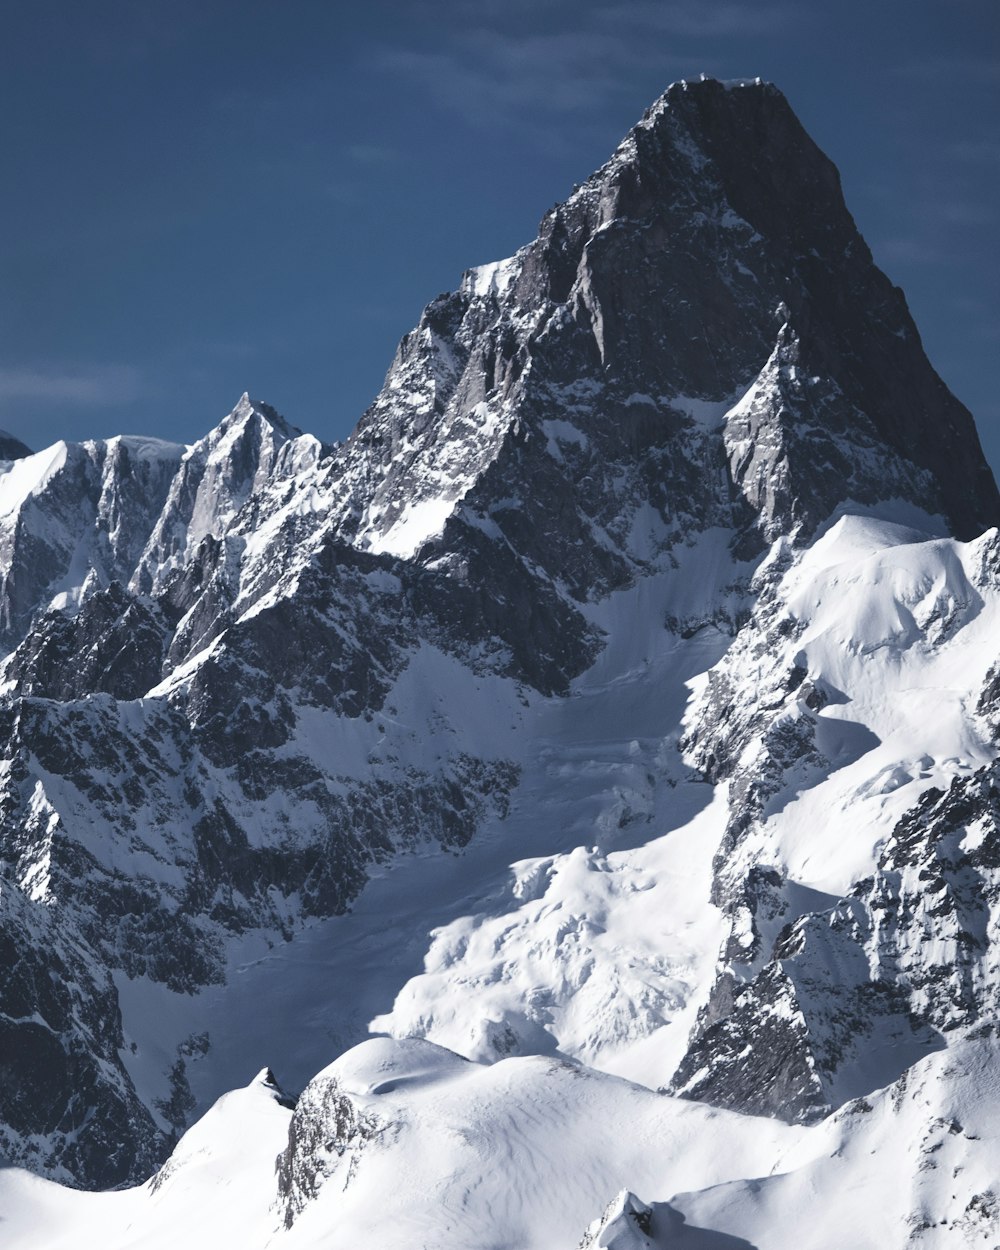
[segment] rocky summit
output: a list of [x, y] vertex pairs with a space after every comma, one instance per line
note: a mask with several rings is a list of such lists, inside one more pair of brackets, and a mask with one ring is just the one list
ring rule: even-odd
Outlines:
[[771, 84], [704, 80], [670, 86], [596, 173], [542, 219], [537, 238], [509, 259], [470, 269], [400, 343], [380, 394], [344, 444], [326, 445], [249, 397], [192, 447], [127, 436], [37, 451], [0, 437], [0, 944], [0, 1197], [6, 1245], [204, 1246], [560, 1247], [958, 1247], [1000, 1240], [997, 1010], [1000, 1006], [1000, 659], [1000, 499], [970, 416], [931, 368], [901, 291], [877, 268], [843, 201], [838, 175]]

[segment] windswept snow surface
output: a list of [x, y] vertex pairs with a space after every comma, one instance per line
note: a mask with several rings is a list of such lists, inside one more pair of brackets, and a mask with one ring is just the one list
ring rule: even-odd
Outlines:
[[[183, 1139], [157, 1178], [136, 1190], [102, 1195], [73, 1193], [19, 1172], [0, 1173], [0, 1202], [7, 1216], [3, 1245], [11, 1250], [62, 1250], [71, 1246], [99, 1245], [106, 1250], [140, 1247], [302, 1247], [462, 1250], [490, 1245], [542, 1250], [575, 1247], [596, 1207], [627, 1184], [661, 1195], [696, 1185], [726, 1183], [766, 1167], [784, 1150], [806, 1145], [808, 1131], [703, 1108], [555, 1059], [530, 1056], [488, 1066], [469, 1063], [428, 1043], [375, 1039], [358, 1046], [318, 1075], [304, 1097], [320, 1106], [324, 1089], [342, 1095], [367, 1127], [345, 1139], [330, 1120], [325, 1173], [314, 1196], [286, 1230], [274, 1170], [275, 1156], [285, 1147], [290, 1115], [261, 1080], [224, 1097]], [[305, 1173], [311, 1161], [304, 1153], [298, 1162]]]
[[[244, 1250], [348, 1250], [377, 1245], [385, 1250], [487, 1250], [575, 1250], [592, 1219], [625, 1189], [644, 1196], [651, 1209], [646, 1240], [591, 1241], [590, 1246], [779, 1250], [879, 1250], [910, 1245], [945, 1250], [993, 1244], [1000, 1228], [994, 1165], [1000, 1145], [1000, 1077], [995, 1036], [960, 1040], [950, 1053], [924, 1059], [903, 1079], [808, 1129], [702, 1107], [551, 1057], [514, 1058], [484, 1067], [420, 1040], [371, 1039], [348, 1052], [317, 1076], [301, 1099], [291, 1155], [285, 1151], [292, 1117], [263, 1072], [250, 1086], [227, 1095], [183, 1138], [161, 1173], [137, 1190], [103, 1194], [73, 1192], [15, 1169], [0, 1173], [3, 1245], [11, 1250], [64, 1250], [90, 1244], [104, 1249], [237, 1246]], [[309, 1201], [288, 1213], [288, 1180], [307, 1186]], [[608, 1220], [609, 1230], [630, 1231], [625, 1220]], [[278, 1152], [284, 1152], [280, 1187], [274, 1171]]]

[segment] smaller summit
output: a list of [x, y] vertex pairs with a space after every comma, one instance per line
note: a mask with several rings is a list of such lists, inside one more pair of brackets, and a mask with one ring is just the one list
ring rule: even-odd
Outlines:
[[289, 439], [300, 436], [303, 432], [291, 424], [269, 404], [253, 399], [248, 391], [244, 391], [233, 410], [220, 423], [217, 430], [221, 435], [251, 418], [256, 417], [270, 425], [282, 438]]
[[163, 508], [131, 580], [131, 589], [138, 593], [157, 593], [177, 568], [182, 567], [206, 538], [219, 541], [254, 490], [261, 489], [276, 469], [282, 447], [303, 435], [270, 406], [253, 400], [245, 391], [233, 409], [204, 437], [188, 447], [179, 466]]
[[32, 450], [28, 446], [5, 430], [0, 429], [0, 461], [9, 462], [24, 458], [33, 454]]

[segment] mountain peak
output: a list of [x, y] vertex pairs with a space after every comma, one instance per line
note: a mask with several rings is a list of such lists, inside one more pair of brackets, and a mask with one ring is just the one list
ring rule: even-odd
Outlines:
[[33, 454], [32, 450], [28, 446], [11, 434], [4, 430], [0, 430], [0, 461], [12, 461], [24, 458]]
[[233, 425], [255, 417], [271, 426], [277, 433], [287, 439], [295, 438], [301, 435], [302, 431], [288, 422], [274, 407], [264, 402], [253, 399], [248, 391], [244, 391], [230, 413], [223, 420], [218, 428], [227, 429]]
[[[510, 259], [466, 271], [458, 292], [434, 300], [400, 347], [381, 393], [347, 445], [346, 476], [345, 535], [370, 550], [412, 558], [441, 535], [461, 500], [483, 534], [495, 532], [580, 595], [627, 578], [634, 551], [623, 513], [636, 506], [635, 493], [620, 486], [650, 454], [674, 465], [687, 493], [665, 487], [654, 505], [664, 522], [660, 552], [707, 519], [764, 537], [794, 531], [806, 539], [839, 504], [903, 498], [930, 514], [945, 516], [959, 537], [972, 537], [1000, 520], [1000, 499], [969, 412], [949, 393], [927, 360], [902, 294], [875, 265], [843, 199], [838, 170], [805, 132], [781, 91], [762, 79], [702, 79], [672, 84], [597, 171], [543, 217], [538, 236]], [[726, 485], [709, 463], [721, 450], [691, 443], [673, 414], [710, 409], [720, 416], [753, 388], [758, 401], [739, 426], [755, 446], [726, 448], [733, 475]], [[799, 364], [767, 370], [784, 322], [793, 329]], [[587, 512], [573, 541], [534, 544], [534, 535], [565, 535], [567, 508]], [[581, 556], [598, 516], [606, 541], [586, 574]], [[733, 511], [734, 487], [755, 509], [738, 520]], [[525, 482], [538, 471], [538, 494], [526, 500]], [[947, 431], [949, 455], [941, 456], [942, 431]]]
[[[0, 1144], [6, 1158], [88, 1186], [139, 1182], [222, 1084], [274, 1054], [301, 1097], [290, 1124], [269, 1070], [215, 1108], [159, 1175], [156, 1219], [202, 1168], [224, 1243], [257, 1246], [316, 1201], [343, 1245], [406, 1244], [577, 1244], [585, 1215], [592, 1246], [634, 1249], [681, 1234], [666, 1197], [781, 1172], [782, 1158], [820, 1159], [795, 1128], [679, 1104], [660, 1089], [802, 1124], [836, 1107], [899, 1139], [875, 1092], [956, 1030], [997, 1016], [998, 784], [1000, 541], [954, 542], [942, 518], [965, 535], [1000, 512], [969, 416], [932, 373], [901, 296], [876, 268], [842, 200], [837, 174], [769, 83], [704, 80], [673, 85], [600, 170], [553, 212], [513, 259], [467, 271], [459, 291], [434, 299], [399, 348], [382, 391], [350, 440], [329, 454], [247, 393], [209, 435], [186, 450], [85, 443], [0, 467], [8, 513], [0, 516], [0, 622], [14, 651], [0, 674], [2, 1019], [6, 1042]], [[947, 1182], [949, 1232], [996, 1210], [992, 1137], [920, 1113], [905, 1132], [951, 1178], [979, 1151], [982, 1176]], [[224, 1176], [245, 1176], [260, 1205], [260, 1237], [233, 1232]], [[901, 1183], [908, 1207], [879, 1244], [902, 1244], [916, 1227], [924, 1193]], [[203, 1149], [225, 1134], [224, 1170]], [[441, 1211], [465, 1212], [442, 1242]], [[824, 1184], [841, 1210], [843, 1171]], [[922, 1185], [933, 1166], [907, 1156]]]
[[721, 79], [704, 73], [695, 78], [687, 78], [676, 80], [670, 84], [659, 98], [650, 105], [639, 124], [646, 121], [664, 107], [677, 102], [687, 96], [702, 93], [709, 96], [718, 97], [723, 93], [736, 92], [756, 92], [765, 95], [777, 97], [784, 101], [785, 97], [778, 87], [773, 83], [760, 77], [741, 77], [729, 79]]

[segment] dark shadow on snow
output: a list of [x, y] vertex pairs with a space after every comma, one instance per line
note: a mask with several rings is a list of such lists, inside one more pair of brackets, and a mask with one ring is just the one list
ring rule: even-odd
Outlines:
[[668, 1203], [653, 1203], [652, 1233], [655, 1245], [676, 1247], [680, 1250], [757, 1250], [753, 1243], [731, 1234], [690, 1225], [683, 1214]]

